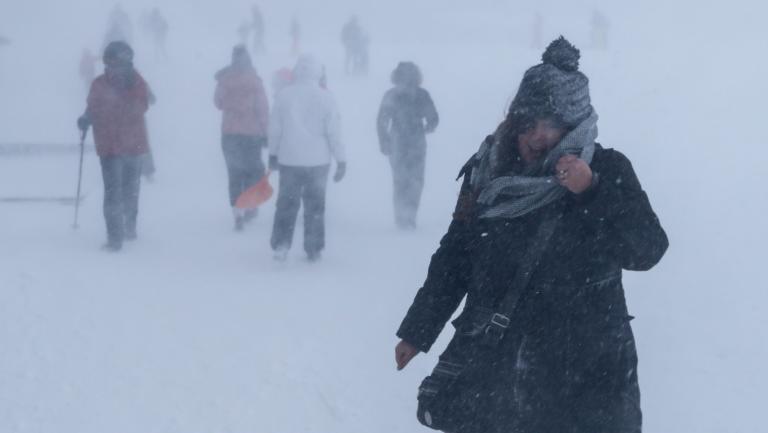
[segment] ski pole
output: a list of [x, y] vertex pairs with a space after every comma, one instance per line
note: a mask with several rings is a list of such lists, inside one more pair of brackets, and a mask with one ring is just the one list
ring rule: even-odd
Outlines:
[[73, 226], [72, 226], [74, 230], [78, 229], [78, 217], [80, 200], [81, 190], [82, 173], [83, 169], [84, 149], [84, 144], [87, 133], [87, 129], [83, 129], [81, 134], [80, 145], [80, 152], [79, 165], [78, 176], [77, 189], [75, 201], [75, 209]]

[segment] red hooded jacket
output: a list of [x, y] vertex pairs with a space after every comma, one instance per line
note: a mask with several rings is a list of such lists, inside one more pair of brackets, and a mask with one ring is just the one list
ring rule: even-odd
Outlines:
[[253, 68], [243, 68], [227, 67], [216, 74], [217, 84], [214, 100], [216, 107], [222, 110], [222, 134], [238, 134], [257, 137], [266, 137], [269, 123], [269, 107], [267, 97], [261, 79]]
[[134, 70], [131, 84], [127, 86], [120, 86], [115, 78], [105, 73], [96, 78], [92, 83], [87, 101], [87, 112], [92, 124], [97, 153], [101, 157], [127, 155], [140, 155], [149, 151], [147, 131], [144, 115], [148, 108], [149, 102], [149, 89], [146, 83], [139, 73]]

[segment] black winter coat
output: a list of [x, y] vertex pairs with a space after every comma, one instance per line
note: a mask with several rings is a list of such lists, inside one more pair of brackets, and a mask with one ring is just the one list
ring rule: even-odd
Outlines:
[[425, 134], [433, 132], [439, 124], [439, 117], [432, 99], [428, 91], [420, 87], [412, 87], [396, 86], [386, 92], [382, 100], [377, 118], [377, 131], [379, 139], [380, 149], [385, 155], [396, 154], [411, 154], [423, 155], [426, 150], [426, 143]]
[[460, 378], [478, 388], [476, 420], [462, 431], [477, 433], [635, 433], [641, 430], [636, 351], [621, 280], [621, 270], [648, 270], [662, 258], [669, 242], [627, 158], [620, 152], [598, 146], [590, 167], [598, 176], [598, 183], [582, 195], [569, 194], [561, 201], [515, 219], [476, 219], [474, 201], [469, 182], [472, 158], [462, 171], [465, 179], [453, 221], [432, 258], [425, 283], [416, 296], [396, 335], [426, 353], [466, 294], [465, 309], [453, 323], [457, 331], [440, 360], [466, 360], [466, 335], [477, 326], [483, 311], [493, 311], [508, 290], [520, 260], [535, 235], [540, 221], [554, 212], [561, 219], [517, 305], [511, 324], [497, 352], [492, 353], [482, 376]]

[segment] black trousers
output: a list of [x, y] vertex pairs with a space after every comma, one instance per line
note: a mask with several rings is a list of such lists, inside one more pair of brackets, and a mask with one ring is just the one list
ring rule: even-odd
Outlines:
[[108, 242], [115, 245], [121, 245], [126, 235], [135, 236], [137, 219], [140, 188], [140, 179], [144, 155], [132, 156], [108, 156], [100, 158], [104, 185], [104, 198], [103, 209], [107, 230]]
[[415, 226], [417, 214], [424, 185], [426, 153], [426, 146], [414, 145], [407, 147], [395, 146], [390, 157], [393, 178], [394, 206], [395, 220], [397, 225], [401, 227], [410, 227]]
[[265, 175], [265, 167], [261, 157], [262, 149], [266, 143], [265, 138], [242, 135], [226, 134], [222, 136], [222, 148], [227, 168], [229, 181], [229, 195], [230, 205], [234, 206], [237, 199], [244, 191], [258, 182]]
[[304, 207], [304, 250], [310, 254], [320, 252], [325, 246], [325, 224], [324, 220], [326, 189], [329, 171], [329, 165], [309, 167], [287, 166], [280, 165], [279, 188], [271, 242], [272, 250], [289, 249], [292, 242], [297, 216], [301, 203]]

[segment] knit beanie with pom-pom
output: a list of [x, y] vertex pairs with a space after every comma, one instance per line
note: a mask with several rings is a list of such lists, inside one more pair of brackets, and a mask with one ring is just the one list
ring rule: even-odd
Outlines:
[[549, 44], [542, 56], [542, 63], [532, 67], [526, 71], [516, 95], [509, 109], [509, 114], [513, 117], [530, 121], [542, 118], [553, 117], [571, 128], [577, 126], [591, 114], [593, 110], [589, 94], [588, 79], [583, 73], [578, 70], [580, 54], [579, 50], [562, 36]]

